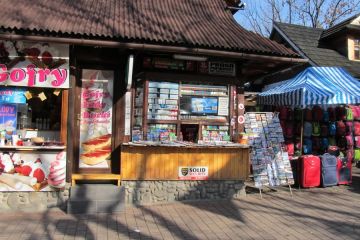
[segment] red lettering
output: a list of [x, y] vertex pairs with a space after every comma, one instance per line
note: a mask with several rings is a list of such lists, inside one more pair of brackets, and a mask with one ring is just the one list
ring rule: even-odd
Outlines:
[[25, 71], [22, 69], [13, 69], [15, 70], [11, 71], [10, 75], [10, 79], [14, 82], [19, 82], [25, 79], [26, 75]]
[[0, 69], [4, 72], [0, 73], [0, 82], [3, 82], [7, 80], [8, 78], [7, 68], [6, 65], [2, 64], [0, 64]]
[[28, 65], [27, 67], [28, 81], [28, 86], [30, 86], [30, 87], [35, 85], [35, 81], [36, 71], [33, 69], [37, 66], [30, 64], [32, 65]]
[[50, 69], [40, 69], [38, 70], [39, 78], [39, 82], [45, 82], [47, 78], [48, 74], [49, 76], [51, 71], [50, 70]]
[[65, 69], [55, 69], [51, 71], [51, 74], [57, 79], [53, 81], [51, 83], [52, 86], [57, 87], [61, 85], [66, 81], [67, 77], [67, 70]]

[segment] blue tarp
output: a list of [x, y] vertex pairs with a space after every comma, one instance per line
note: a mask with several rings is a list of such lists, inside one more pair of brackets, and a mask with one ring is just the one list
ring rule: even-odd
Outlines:
[[265, 105], [288, 106], [292, 106], [304, 108], [304, 107], [314, 105], [348, 104], [356, 104], [360, 103], [360, 83], [357, 79], [352, 77], [347, 71], [339, 67], [309, 67], [295, 77], [287, 81], [283, 84], [267, 91], [263, 92], [258, 95], [258, 103]]

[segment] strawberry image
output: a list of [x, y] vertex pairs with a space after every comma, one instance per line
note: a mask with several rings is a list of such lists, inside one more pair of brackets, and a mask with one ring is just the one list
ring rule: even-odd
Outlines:
[[41, 56], [42, 58], [43, 63], [46, 63], [44, 64], [49, 65], [53, 63], [53, 58], [50, 52], [46, 51], [44, 51]]
[[4, 172], [5, 167], [4, 163], [3, 165], [0, 159], [0, 173]]
[[45, 174], [43, 170], [40, 168], [36, 168], [38, 169], [35, 169], [33, 173], [33, 177], [35, 177], [36, 178], [38, 183], [43, 182], [45, 178]]
[[30, 166], [26, 165], [24, 166], [22, 166], [21, 170], [21, 174], [25, 176], [29, 176], [32, 171], [32, 168]]
[[22, 167], [20, 166], [15, 166], [15, 168], [14, 168], [16, 173], [22, 173]]
[[31, 48], [29, 49], [24, 49], [24, 52], [31, 58], [38, 58], [39, 54], [40, 54], [40, 50], [37, 48]]
[[40, 158], [37, 158], [35, 162], [36, 163], [40, 163], [41, 165], [42, 162]]

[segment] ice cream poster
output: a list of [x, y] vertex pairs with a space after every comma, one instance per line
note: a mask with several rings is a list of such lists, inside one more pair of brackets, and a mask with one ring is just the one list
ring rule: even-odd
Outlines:
[[11, 137], [11, 135], [16, 134], [17, 118], [17, 109], [16, 105], [8, 104], [0, 104], [0, 131], [6, 131], [6, 135], [9, 137]]
[[80, 127], [79, 168], [110, 168], [112, 124], [113, 87], [114, 72], [112, 71], [94, 70], [83, 70], [82, 75], [80, 118]]
[[69, 88], [69, 46], [64, 44], [42, 43], [35, 43], [19, 41], [0, 41], [0, 85], [15, 86], [37, 87], [58, 88]]
[[65, 187], [66, 179], [66, 151], [60, 152], [33, 153], [19, 152], [0, 152], [0, 191], [56, 191]]

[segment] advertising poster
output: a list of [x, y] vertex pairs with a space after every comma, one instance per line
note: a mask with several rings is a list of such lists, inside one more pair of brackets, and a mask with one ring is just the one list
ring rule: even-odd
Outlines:
[[61, 44], [35, 43], [19, 41], [0, 41], [0, 51], [2, 56], [0, 63], [0, 85], [13, 86], [39, 87], [54, 88], [69, 88], [69, 46]]
[[4, 87], [0, 87], [0, 103], [8, 103], [21, 104], [26, 104], [25, 89], [18, 88]]
[[66, 155], [65, 151], [60, 152], [40, 152], [36, 153], [28, 152], [8, 152], [0, 152], [0, 191], [10, 192], [11, 191], [55, 191], [64, 187], [66, 180]]
[[82, 73], [81, 103], [80, 120], [80, 131], [79, 168], [110, 168], [112, 124], [113, 87], [114, 71], [95, 70], [86, 70], [84, 69]]
[[208, 180], [208, 167], [206, 166], [183, 166], [179, 167], [178, 175], [178, 179], [181, 180]]
[[11, 138], [12, 135], [16, 134], [17, 118], [17, 109], [16, 105], [6, 104], [0, 104], [0, 131], [5, 131], [6, 133], [7, 138]]

